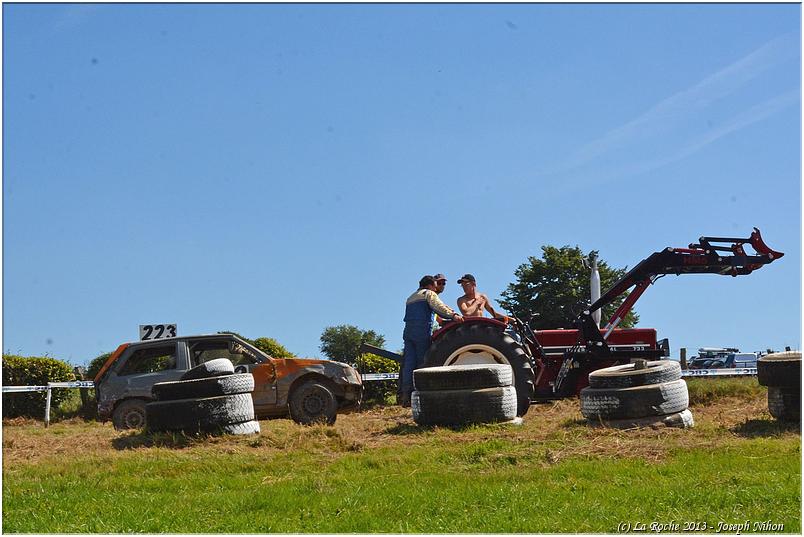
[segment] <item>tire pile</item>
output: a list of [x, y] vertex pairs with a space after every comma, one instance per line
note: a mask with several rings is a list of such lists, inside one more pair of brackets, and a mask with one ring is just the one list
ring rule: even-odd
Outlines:
[[778, 420], [791, 422], [800, 421], [801, 397], [801, 351], [787, 351], [778, 353], [769, 354], [760, 358], [757, 363], [757, 371], [759, 384], [768, 387], [768, 408], [771, 415]]
[[652, 361], [638, 360], [633, 363], [605, 368], [594, 371], [589, 375], [589, 386], [580, 391], [581, 412], [590, 424], [621, 428], [648, 426], [668, 426], [684, 428], [692, 427], [694, 423], [692, 415], [688, 408], [689, 398], [686, 382], [681, 378], [681, 368], [678, 362], [667, 360]]
[[175, 431], [193, 433], [260, 434], [260, 427], [255, 418], [252, 395], [254, 388], [254, 379], [250, 373], [235, 374], [233, 364], [227, 359], [216, 359], [204, 363], [187, 371], [179, 381], [155, 383], [152, 388], [152, 394], [156, 400], [145, 405], [147, 427], [150, 432]]
[[467, 365], [431, 367], [418, 369], [413, 372], [414, 388], [411, 399], [413, 418], [416, 423], [422, 425], [461, 425], [510, 421], [517, 416], [517, 394], [513, 383], [513, 371], [509, 365], [494, 364], [492, 365]]

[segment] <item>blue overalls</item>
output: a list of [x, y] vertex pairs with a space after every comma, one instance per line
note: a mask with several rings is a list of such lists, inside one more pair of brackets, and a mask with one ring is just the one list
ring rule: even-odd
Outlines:
[[424, 357], [431, 343], [431, 335], [434, 312], [421, 289], [407, 298], [404, 321], [405, 325], [403, 336], [404, 345], [402, 366], [400, 371], [399, 388], [399, 395], [404, 398], [409, 398], [413, 388], [413, 370], [424, 366]]

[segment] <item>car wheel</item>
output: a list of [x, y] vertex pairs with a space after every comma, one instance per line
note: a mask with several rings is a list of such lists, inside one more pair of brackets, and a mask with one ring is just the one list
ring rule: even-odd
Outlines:
[[529, 409], [535, 386], [535, 375], [529, 360], [522, 347], [498, 327], [477, 323], [467, 323], [450, 330], [432, 343], [425, 356], [424, 361], [427, 367], [476, 364], [506, 364], [512, 367], [517, 397], [517, 416], [524, 416]]
[[659, 360], [657, 361], [647, 361], [645, 369], [636, 369], [636, 364], [630, 364], [620, 365], [599, 369], [589, 374], [589, 386], [593, 388], [622, 388], [671, 382], [681, 378], [681, 368], [679, 363], [671, 360]]
[[460, 425], [474, 423], [487, 423], [512, 420], [516, 417], [517, 405], [517, 393], [513, 386], [491, 388], [456, 390], [416, 391], [412, 393], [411, 404], [414, 422], [421, 425]]
[[513, 373], [510, 365], [498, 364], [473, 364], [471, 365], [457, 365], [423, 368], [413, 371], [413, 377], [414, 389], [420, 391], [473, 389], [511, 386], [513, 381]]
[[291, 418], [299, 424], [308, 425], [316, 423], [334, 424], [336, 420], [338, 403], [332, 391], [320, 381], [309, 380], [294, 388], [290, 395], [288, 404]]
[[225, 358], [221, 358], [208, 361], [190, 369], [183, 375], [180, 380], [189, 380], [203, 378], [234, 374], [234, 367], [231, 361]]
[[145, 428], [147, 422], [146, 417], [146, 401], [139, 399], [127, 399], [117, 405], [112, 416], [113, 427], [118, 430], [139, 429]]
[[585, 387], [580, 393], [581, 412], [584, 417], [591, 420], [604, 419], [639, 418], [643, 417], [676, 413], [687, 409], [689, 401], [687, 386], [683, 378], [675, 381], [658, 384], [615, 389]]

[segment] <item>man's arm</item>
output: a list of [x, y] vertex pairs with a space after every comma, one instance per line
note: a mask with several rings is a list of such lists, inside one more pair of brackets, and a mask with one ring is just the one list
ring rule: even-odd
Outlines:
[[428, 290], [425, 295], [427, 302], [431, 309], [440, 316], [446, 319], [454, 319], [457, 315], [457, 319], [463, 320], [461, 316], [454, 311], [441, 301], [437, 294], [433, 291]]
[[500, 320], [507, 323], [508, 322], [508, 318], [506, 315], [500, 314], [495, 311], [491, 305], [490, 301], [487, 296], [483, 294], [482, 296], [484, 300], [485, 309], [491, 314], [493, 318]]

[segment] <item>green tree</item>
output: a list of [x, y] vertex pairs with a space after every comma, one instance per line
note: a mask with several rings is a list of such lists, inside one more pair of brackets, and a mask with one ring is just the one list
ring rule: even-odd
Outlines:
[[360, 347], [364, 342], [375, 346], [382, 347], [385, 343], [385, 339], [383, 335], [378, 334], [372, 330], [364, 331], [353, 325], [341, 325], [325, 328], [320, 338], [321, 343], [320, 348], [323, 353], [330, 359], [355, 365], [360, 354]]
[[95, 377], [100, 370], [108, 359], [111, 356], [112, 352], [108, 352], [102, 354], [91, 360], [87, 367], [86, 374], [86, 378], [93, 381]]
[[295, 356], [290, 352], [281, 344], [273, 338], [267, 337], [259, 337], [252, 341], [252, 344], [260, 350], [275, 358], [292, 358]]
[[[519, 317], [524, 317], [531, 313], [540, 314], [533, 321], [532, 326], [537, 329], [574, 328], [574, 321], [590, 299], [590, 267], [593, 258], [598, 256], [597, 250], [585, 255], [579, 247], [564, 246], [560, 248], [547, 245], [542, 247], [543, 259], [530, 256], [528, 262], [521, 265], [515, 271], [516, 282], [510, 284], [502, 294], [501, 305]], [[598, 258], [597, 262], [601, 281], [601, 293], [604, 293], [627, 272], [627, 268], [619, 269], [613, 268]], [[601, 324], [605, 324], [623, 301], [626, 295], [623, 295], [602, 309]], [[640, 318], [632, 309], [619, 326], [625, 328], [635, 326]]]

